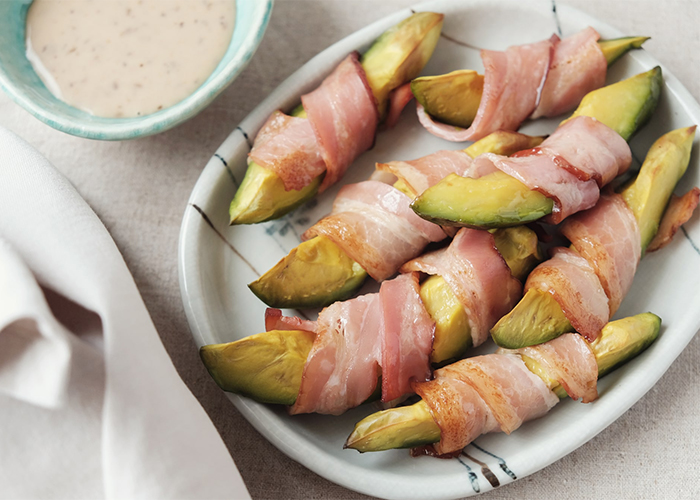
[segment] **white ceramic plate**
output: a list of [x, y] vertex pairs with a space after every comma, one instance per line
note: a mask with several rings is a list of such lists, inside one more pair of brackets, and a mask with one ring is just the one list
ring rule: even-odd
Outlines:
[[[664, 319], [661, 337], [647, 352], [599, 382], [600, 399], [589, 405], [564, 400], [543, 418], [526, 424], [510, 436], [495, 434], [481, 437], [457, 459], [410, 458], [405, 450], [363, 455], [341, 447], [356, 422], [377, 409], [369, 404], [337, 417], [310, 415], [290, 417], [283, 410], [229, 394], [231, 401], [262, 434], [284, 453], [325, 478], [356, 491], [383, 498], [456, 498], [483, 492], [531, 474], [576, 449], [609, 425], [646, 393], [663, 374], [700, 327], [700, 218], [695, 214], [667, 249], [644, 257], [631, 290], [616, 317], [652, 310]], [[349, 51], [365, 49], [385, 29], [411, 14], [408, 8], [359, 31], [322, 52], [285, 81], [227, 138], [206, 166], [191, 195], [181, 231], [179, 257], [181, 289], [190, 326], [198, 345], [233, 341], [264, 330], [264, 305], [245, 287], [299, 244], [299, 234], [329, 211], [339, 185], [283, 219], [260, 225], [228, 227], [228, 206], [245, 171], [250, 141], [272, 110], [293, 108], [302, 94], [313, 89]], [[523, 2], [516, 0], [447, 0], [418, 5], [415, 9], [446, 13], [443, 35], [424, 74], [439, 74], [462, 68], [482, 69], [478, 48], [503, 49], [510, 45], [537, 41], [560, 31], [565, 37], [591, 24], [606, 38], [615, 38], [624, 34], [579, 11], [562, 5], [553, 13], [551, 1]], [[460, 145], [443, 141], [425, 132], [409, 107], [396, 128], [379, 134], [374, 148], [360, 157], [343, 180], [344, 184], [368, 178], [375, 162], [417, 158], [441, 149], [459, 149]], [[651, 143], [665, 132], [700, 122], [700, 107], [676, 79], [664, 69], [665, 87], [653, 120], [633, 139], [631, 146], [636, 159], [643, 159]], [[609, 83], [655, 67], [659, 62], [643, 51], [633, 51], [609, 69]], [[678, 193], [700, 184], [700, 166], [696, 147], [689, 170], [678, 188]], [[525, 125], [525, 133], [552, 132], [559, 120], [541, 120]]]

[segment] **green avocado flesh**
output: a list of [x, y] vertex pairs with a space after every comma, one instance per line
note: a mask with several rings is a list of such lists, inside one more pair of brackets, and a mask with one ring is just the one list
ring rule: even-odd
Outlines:
[[304, 331], [285, 331], [273, 330], [245, 338], [235, 342], [202, 346], [200, 350], [200, 357], [213, 379], [223, 390], [248, 396], [260, 402], [290, 405], [295, 401], [300, 387], [303, 368], [312, 346], [315, 334]]
[[300, 190], [286, 190], [280, 177], [273, 172], [251, 161], [248, 166], [245, 176], [232, 201], [229, 211], [231, 224], [250, 224], [264, 222], [276, 219], [283, 216], [314, 197], [317, 193], [324, 174], [317, 177], [308, 185]]
[[249, 288], [264, 302], [271, 307], [280, 308], [302, 308], [323, 307], [332, 303], [349, 297], [360, 287], [367, 277], [367, 272], [326, 236], [318, 236], [300, 244], [272, 268], [257, 280], [249, 284]]
[[[620, 194], [632, 211], [640, 227], [642, 250], [646, 247], [656, 234], [660, 222], [673, 190], [687, 168], [695, 133], [695, 125], [671, 131], [660, 138], [652, 145], [636, 178], [623, 188]], [[541, 343], [573, 330], [570, 324], [566, 319], [557, 301], [549, 294], [529, 289], [522, 300], [505, 316], [495, 325], [491, 332], [494, 341], [502, 347], [517, 348]]]
[[656, 340], [660, 332], [661, 318], [654, 314], [648, 312], [610, 322], [605, 326], [596, 340], [590, 344], [598, 365], [599, 379], [635, 357], [642, 352]]
[[[434, 365], [442, 365], [449, 361], [460, 358], [472, 345], [471, 332], [466, 311], [442, 276], [431, 276], [422, 283], [420, 289], [420, 296], [427, 311], [436, 324], [431, 361]], [[496, 230], [494, 234], [495, 245], [516, 278], [523, 280], [534, 266], [544, 258], [536, 234], [529, 228], [521, 226]]]
[[[440, 428], [433, 418], [429, 406], [422, 400], [412, 405], [376, 412], [357, 423], [345, 446], [362, 452], [381, 451], [392, 449], [408, 448], [438, 442], [441, 436]], [[604, 327], [598, 339], [590, 345], [599, 367], [599, 377], [603, 376], [636, 356], [643, 351], [658, 337], [661, 319], [652, 313], [644, 313], [609, 323]], [[522, 356], [526, 365], [534, 374], [539, 376], [549, 388], [561, 397], [566, 397], [566, 393], [550, 373], [541, 364], [526, 356]]]
[[647, 247], [656, 234], [664, 211], [676, 185], [687, 169], [689, 162], [696, 126], [673, 130], [660, 138], [651, 146], [635, 180], [623, 189], [620, 194], [631, 209], [639, 223], [643, 251]]
[[[440, 34], [444, 15], [425, 12], [415, 14], [384, 33], [370, 48], [362, 58], [362, 64], [369, 84], [375, 96], [379, 108], [383, 117], [386, 107], [387, 99], [391, 91], [418, 75], [432, 54]], [[231, 224], [251, 224], [264, 222], [279, 218], [313, 198], [316, 194], [325, 174], [321, 174], [301, 190], [286, 190], [282, 181], [277, 174], [251, 161], [248, 166], [245, 176], [231, 203], [229, 211]], [[300, 104], [292, 111], [292, 116], [306, 118], [306, 112]]]
[[508, 265], [514, 277], [524, 282], [531, 270], [544, 259], [544, 255], [540, 247], [538, 238], [535, 232], [530, 228], [523, 226], [516, 226], [497, 230], [493, 232], [496, 247]]
[[511, 131], [496, 131], [475, 142], [464, 150], [472, 159], [484, 153], [492, 153], [505, 156], [509, 156], [519, 151], [533, 148], [540, 145], [544, 140], [545, 136], [531, 136]]
[[[476, 116], [480, 103], [483, 91], [484, 77], [473, 70], [458, 70], [447, 74], [417, 78], [411, 82], [411, 89], [418, 102], [424, 107], [426, 112], [440, 122], [458, 127], [468, 128]], [[609, 66], [630, 50], [640, 47], [649, 37], [627, 37], [609, 40], [599, 40], [598, 44]]]
[[365, 71], [369, 85], [376, 99], [381, 118], [385, 116], [390, 92], [417, 76], [431, 57], [441, 33], [444, 15], [428, 12], [419, 12], [402, 21], [382, 34], [361, 58], [361, 63]]
[[448, 360], [452, 360], [461, 357], [472, 345], [471, 331], [466, 311], [442, 276], [435, 275], [430, 277], [421, 284], [419, 294], [427, 311], [436, 324], [433, 343], [433, 348], [430, 359], [433, 364], [441, 364]]
[[554, 202], [538, 191], [533, 191], [516, 179], [502, 172], [498, 171], [476, 179], [462, 177], [452, 173], [437, 184], [428, 189], [424, 193], [414, 200], [411, 206], [420, 217], [441, 225], [474, 227], [481, 228], [495, 228], [519, 225], [542, 218], [552, 211]]
[[647, 123], [657, 106], [663, 82], [661, 68], [657, 66], [650, 70], [627, 79], [598, 89], [587, 94], [569, 119], [579, 116], [589, 116], [595, 118], [620, 134], [625, 140], [629, 140], [634, 133]]
[[641, 48], [643, 43], [651, 37], [624, 37], [620, 38], [607, 40], [599, 40], [598, 44], [602, 51], [606, 59], [608, 67], [629, 51], [633, 49]]
[[555, 338], [564, 333], [575, 331], [562, 311], [561, 307], [551, 294], [534, 289], [530, 289], [510, 313], [501, 318], [491, 331], [492, 338], [497, 345], [510, 349], [514, 349], [542, 343]]
[[394, 408], [373, 414], [358, 423], [346, 442], [343, 448], [351, 448], [361, 452], [380, 451], [394, 449], [411, 448], [436, 442], [440, 440], [441, 433], [440, 429], [433, 419], [427, 404], [421, 400], [413, 405]]
[[[528, 187], [504, 173], [497, 172], [477, 179], [463, 178], [453, 174], [427, 190], [413, 202], [412, 207], [419, 216], [442, 225], [452, 225], [482, 228], [507, 227], [537, 220], [552, 212], [553, 201], [537, 191], [530, 191]], [[616, 131], [628, 141], [636, 130], [648, 121], [658, 102], [662, 82], [661, 69], [657, 67], [649, 71], [591, 92], [585, 96], [573, 116], [589, 116], [597, 119]]]
[[420, 77], [411, 82], [411, 89], [417, 101], [424, 107], [426, 112], [441, 122], [459, 127], [468, 128], [475, 118], [481, 99], [485, 77], [472, 70], [459, 70], [444, 75]]

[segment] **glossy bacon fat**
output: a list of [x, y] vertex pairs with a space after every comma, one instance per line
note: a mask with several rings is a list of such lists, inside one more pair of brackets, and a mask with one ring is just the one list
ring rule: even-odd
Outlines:
[[499, 349], [498, 353], [513, 353], [528, 357], [539, 363], [543, 371], [551, 378], [560, 384], [571, 398], [587, 403], [598, 398], [597, 388], [598, 368], [595, 356], [588, 343], [579, 335], [575, 333], [568, 333], [542, 344], [526, 347], [512, 351], [504, 349]]
[[594, 270], [609, 300], [609, 318], [615, 313], [631, 286], [641, 255], [641, 237], [639, 227], [634, 215], [620, 195], [614, 194], [603, 195], [596, 206], [590, 210], [578, 214], [567, 220], [562, 227], [562, 234], [570, 240], [577, 252], [587, 260]]
[[596, 339], [600, 331], [617, 309], [631, 286], [641, 255], [641, 238], [638, 224], [633, 214], [620, 195], [612, 193], [604, 195], [593, 209], [577, 214], [566, 221], [562, 227], [562, 232], [571, 242], [576, 251], [561, 247], [553, 249], [553, 257], [535, 268], [528, 278], [525, 287], [526, 291], [533, 288], [552, 294], [575, 329], [591, 342]]
[[387, 163], [376, 163], [377, 170], [391, 173], [410, 187], [417, 196], [452, 173], [462, 175], [471, 165], [473, 160], [467, 153], [461, 150], [454, 151], [442, 150], [415, 160], [405, 161], [395, 161]]

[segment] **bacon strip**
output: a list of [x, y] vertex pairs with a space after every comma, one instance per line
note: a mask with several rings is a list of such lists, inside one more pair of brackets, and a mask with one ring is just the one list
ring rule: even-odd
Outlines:
[[300, 190], [325, 171], [326, 166], [318, 147], [317, 141], [310, 123], [307, 119], [289, 116], [277, 110], [269, 118], [256, 137], [254, 146], [249, 155], [250, 159], [261, 166], [276, 173], [282, 180], [286, 190]]
[[288, 317], [282, 315], [281, 309], [267, 308], [265, 312], [265, 327], [266, 331], [279, 330], [303, 330], [311, 332], [316, 332], [316, 322], [302, 319], [295, 316]]
[[576, 331], [582, 335], [590, 342], [595, 340], [609, 318], [609, 310], [608, 299], [594, 270], [585, 258], [570, 249], [559, 247], [553, 250], [553, 255], [551, 259], [540, 264], [532, 271], [525, 284], [525, 292], [534, 289], [551, 294], [559, 304], [562, 310]]
[[554, 53], [540, 101], [531, 118], [548, 117], [553, 117], [573, 109], [588, 92], [604, 86], [607, 70], [607, 61], [597, 42], [600, 37], [597, 31], [589, 27], [560, 41], [556, 44]]
[[[554, 133], [541, 144], [540, 149], [546, 150], [561, 157], [564, 161], [562, 166], [582, 181], [595, 180], [599, 188], [605, 185], [628, 170], [631, 165], [632, 157], [630, 148], [626, 141], [615, 131], [594, 118], [586, 116], [578, 116], [560, 125]], [[518, 153], [514, 156], [522, 154], [527, 153]]]
[[595, 207], [572, 217], [565, 222], [561, 230], [563, 235], [569, 239], [579, 254], [587, 260], [594, 270], [609, 300], [609, 318], [615, 313], [631, 286], [641, 255], [641, 237], [639, 227], [634, 215], [620, 195], [614, 194], [603, 195]]
[[517, 130], [527, 117], [554, 116], [573, 109], [585, 94], [604, 85], [607, 69], [607, 62], [597, 43], [599, 35], [594, 29], [588, 28], [561, 41], [555, 34], [548, 40], [532, 44], [510, 47], [502, 52], [482, 50], [481, 54], [484, 65], [484, 88], [479, 108], [471, 127], [465, 129], [437, 122], [430, 117], [422, 106], [418, 105], [417, 110], [419, 121], [430, 133], [444, 139], [456, 142], [479, 139], [496, 130]]
[[[509, 158], [491, 153], [485, 153], [474, 160], [473, 165], [489, 162], [496, 168], [517, 179], [531, 189], [541, 192], [555, 203], [553, 211], [544, 221], [557, 224], [573, 213], [593, 207], [599, 198], [599, 188], [627, 170], [631, 164], [631, 152], [628, 145], [621, 136], [605, 125], [591, 117], [579, 116], [562, 125], [538, 147], [517, 153]], [[488, 168], [481, 167], [480, 172], [489, 173]]]
[[657, 233], [647, 248], [647, 251], [655, 251], [667, 245], [681, 226], [690, 219], [700, 200], [700, 188], [695, 187], [681, 197], [672, 195], [667, 209], [662, 219]]
[[333, 304], [321, 312], [317, 324], [317, 334], [304, 368], [300, 390], [294, 405], [290, 409], [291, 414], [314, 412], [337, 415], [360, 404], [370, 396], [376, 387], [379, 373], [380, 346], [377, 341], [376, 323], [365, 319], [378, 317], [379, 303], [377, 295], [373, 294]]
[[366, 181], [345, 186], [340, 190], [334, 202], [332, 213], [318, 222], [303, 234], [304, 240], [322, 234], [334, 241], [349, 256], [358, 263], [377, 281], [382, 281], [393, 275], [403, 263], [420, 254], [428, 243], [444, 239], [445, 234], [440, 227], [417, 216], [410, 208], [411, 199], [392, 186], [376, 181]]
[[359, 60], [359, 53], [353, 52], [327, 77], [317, 89], [301, 97], [302, 103], [319, 144], [321, 154], [325, 163], [327, 171], [319, 190], [321, 192], [341, 178], [354, 159], [373, 145], [375, 134], [379, 119], [376, 103]]
[[[403, 275], [382, 284], [379, 293], [366, 295], [342, 302], [337, 302], [321, 311], [315, 324], [304, 329], [316, 332], [315, 340], [304, 368], [300, 390], [295, 403], [289, 411], [293, 414], [312, 412], [337, 415], [364, 402], [375, 390], [379, 374], [382, 378], [382, 401], [391, 401], [411, 391], [411, 381], [427, 381], [430, 377], [430, 360], [435, 324], [423, 305], [419, 295], [418, 274]], [[283, 322], [276, 311], [269, 316], [276, 319], [275, 325]], [[298, 323], [292, 321], [290, 326]]]
[[432, 348], [435, 324], [425, 308], [419, 294], [418, 273], [410, 273], [382, 283], [379, 294], [383, 316], [382, 347], [382, 402], [390, 401], [411, 392], [410, 380], [423, 381], [429, 380], [431, 373], [429, 359]]
[[389, 96], [389, 110], [383, 125], [387, 128], [393, 128], [397, 123], [401, 113], [403, 110], [414, 97], [410, 85], [410, 81], [392, 91]]
[[444, 124], [435, 121], [427, 114], [422, 106], [418, 104], [418, 116], [421, 123], [430, 133], [444, 139], [456, 142], [475, 141], [497, 130], [517, 130], [522, 122], [531, 114], [537, 105], [548, 72], [554, 44], [559, 38], [554, 38], [531, 44], [510, 47], [504, 51], [481, 50], [481, 55], [485, 68], [482, 98], [475, 118], [471, 126], [467, 129]]
[[571, 214], [594, 206], [599, 196], [599, 190], [594, 180], [582, 181], [570, 172], [563, 158], [546, 149], [535, 148], [509, 158], [489, 153], [482, 155], [493, 163], [495, 167], [526, 185], [529, 189], [538, 191], [554, 201], [554, 207], [551, 214], [543, 220], [556, 225]]
[[521, 296], [522, 284], [512, 276], [509, 268], [496, 248], [493, 235], [486, 231], [467, 228], [463, 228], [457, 234], [451, 244], [447, 247], [424, 255], [408, 262], [401, 268], [401, 272], [418, 271], [432, 275], [441, 275], [446, 281], [467, 312], [474, 346], [480, 345], [488, 338], [489, 332], [496, 322], [514, 306]]
[[481, 434], [497, 430], [509, 433], [515, 430], [525, 421], [542, 416], [560, 400], [544, 383], [541, 379], [529, 371], [519, 356], [508, 354], [492, 354], [463, 360], [436, 371], [434, 381], [413, 384], [414, 389], [428, 405], [432, 415], [441, 430], [441, 440], [434, 445], [435, 453], [442, 455], [460, 450]]
[[403, 181], [418, 195], [439, 182], [451, 173], [462, 174], [471, 166], [473, 160], [468, 154], [461, 150], [454, 151], [442, 150], [415, 160], [407, 161], [395, 161], [387, 163], [376, 163], [376, 170], [390, 172]]
[[499, 349], [498, 353], [516, 353], [533, 359], [539, 363], [546, 372], [564, 388], [569, 396], [575, 400], [581, 399], [583, 403], [588, 403], [598, 398], [597, 388], [598, 368], [595, 356], [588, 343], [579, 335], [575, 333], [567, 333], [555, 339], [539, 345], [513, 350]]

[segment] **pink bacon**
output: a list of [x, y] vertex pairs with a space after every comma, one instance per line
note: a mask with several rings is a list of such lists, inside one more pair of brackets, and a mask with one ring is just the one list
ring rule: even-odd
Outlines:
[[522, 122], [529, 117], [553, 116], [572, 109], [587, 93], [604, 85], [607, 68], [607, 61], [597, 43], [600, 35], [591, 27], [563, 40], [554, 35], [548, 40], [531, 44], [510, 47], [503, 52], [482, 50], [481, 54], [485, 69], [483, 93], [475, 119], [468, 130], [434, 121], [422, 106], [418, 105], [418, 119], [430, 133], [444, 139], [456, 142], [475, 141], [497, 130], [517, 130]]
[[[249, 155], [252, 161], [276, 173], [282, 180], [287, 190], [300, 190], [325, 171], [325, 175], [319, 190], [321, 192], [339, 180], [357, 156], [372, 147], [379, 119], [376, 103], [359, 60], [359, 54], [355, 52], [345, 58], [317, 89], [301, 97], [308, 119], [288, 116], [278, 111], [271, 116], [258, 134], [254, 146]], [[405, 96], [402, 103], [407, 103]]]
[[599, 188], [628, 170], [631, 164], [631, 150], [625, 140], [616, 132], [594, 118], [583, 116], [578, 116], [564, 123], [538, 147], [519, 152], [509, 158], [488, 152], [474, 159], [473, 165], [482, 165], [476, 172], [473, 166], [468, 175], [477, 177], [499, 170], [517, 179], [531, 189], [539, 191], [554, 201], [553, 212], [543, 220], [557, 224], [573, 213], [593, 207], [599, 199]]
[[390, 401], [411, 391], [411, 380], [427, 380], [430, 376], [430, 357], [435, 325], [419, 297], [418, 277], [415, 273], [403, 275], [382, 284], [379, 292], [336, 303], [324, 309], [316, 322], [292, 321], [280, 320], [281, 313], [273, 312], [268, 314], [276, 319], [267, 327], [294, 326], [316, 332], [316, 337], [304, 368], [300, 390], [296, 402], [290, 410], [292, 414], [312, 412], [337, 415], [364, 402], [375, 391], [380, 368], [382, 377], [382, 401]]
[[619, 194], [604, 194], [598, 204], [592, 209], [573, 216], [564, 223], [561, 231], [571, 242], [576, 251], [561, 247], [553, 249], [553, 258], [536, 267], [529, 276], [524, 291], [534, 288], [552, 295], [574, 328], [589, 341], [593, 341], [617, 309], [631, 286], [641, 255], [641, 239], [638, 224], [633, 214]]
[[420, 254], [428, 243], [442, 240], [447, 236], [439, 226], [419, 218], [410, 208], [411, 199], [406, 195], [395, 188], [382, 182], [370, 180], [345, 186], [340, 190], [333, 205], [332, 213], [318, 222], [303, 234], [304, 240], [319, 235], [326, 236], [339, 246], [347, 255], [357, 262], [378, 282], [393, 276], [403, 263]]
[[[426, 382], [414, 382], [413, 388], [427, 404], [433, 418], [441, 430], [441, 438], [439, 442], [414, 451], [414, 454], [425, 453], [437, 455], [445, 455], [458, 452], [483, 433], [502, 431], [509, 434], [521, 426], [523, 422], [542, 416], [560, 401], [542, 380], [528, 369], [517, 351], [513, 352], [502, 350], [497, 353], [465, 359], [436, 371], [433, 380]], [[574, 397], [589, 401], [597, 396], [597, 363], [591, 350], [578, 335], [570, 334], [544, 344], [530, 348], [521, 354], [530, 356], [545, 364], [554, 378]]]
[[486, 231], [462, 228], [448, 247], [424, 255], [408, 262], [401, 268], [402, 272], [418, 271], [431, 275], [439, 275], [444, 278], [468, 314], [473, 346], [481, 345], [488, 337], [490, 330], [503, 315], [510, 311], [521, 297], [522, 285], [511, 273], [510, 269], [496, 248], [493, 235]]

